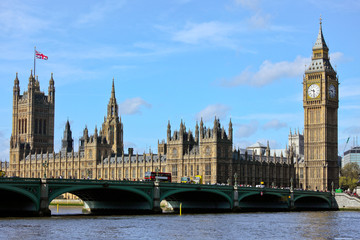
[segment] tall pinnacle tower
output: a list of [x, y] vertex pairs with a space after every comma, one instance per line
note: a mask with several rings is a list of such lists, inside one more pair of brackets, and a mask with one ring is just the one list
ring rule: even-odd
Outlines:
[[331, 190], [332, 186], [337, 187], [339, 182], [338, 153], [338, 108], [339, 104], [338, 89], [339, 84], [337, 74], [331, 65], [329, 57], [329, 51], [324, 38], [322, 30], [322, 21], [320, 17], [320, 23], [318, 36], [312, 50], [312, 60], [310, 65], [305, 72], [303, 83], [304, 130], [304, 158], [305, 164], [304, 171], [303, 188], [315, 190]]
[[107, 116], [106, 116], [103, 124], [102, 125], [102, 130], [101, 135], [106, 137], [107, 140], [110, 145], [112, 145], [112, 150], [114, 153], [119, 155], [123, 153], [123, 125], [121, 122], [121, 118], [119, 118], [118, 111], [118, 107], [115, 95], [115, 91], [114, 80], [113, 78], [112, 83], [111, 95], [107, 108]]

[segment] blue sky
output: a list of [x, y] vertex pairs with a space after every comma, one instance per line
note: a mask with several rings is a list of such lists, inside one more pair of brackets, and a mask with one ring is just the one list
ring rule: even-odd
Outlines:
[[309, 64], [313, 46], [319, 30], [319, 16], [323, 17], [323, 34], [330, 50], [332, 66], [337, 68], [340, 84], [339, 132], [339, 153], [342, 153], [347, 137], [360, 135], [360, 87], [359, 83], [360, 1], [314, 0], [297, 1], [225, 0], [169, 0], [59, 1], [27, 1], [1, 0], [0, 5], [0, 82], [0, 160], [8, 160], [11, 129], [13, 81], [17, 71], [19, 75], [21, 92], [27, 88], [28, 78], [33, 67], [33, 55], [34, 47], [49, 57], [48, 61], [38, 60], [36, 67], [41, 89], [47, 93], [48, 82], [53, 71], [56, 90], [55, 125], [55, 150], [58, 152], [66, 120], [70, 121], [76, 146], [86, 124], [92, 134], [96, 125], [100, 128], [106, 113], [106, 107], [110, 96], [112, 79], [115, 79], [116, 95], [124, 127], [125, 148], [132, 147], [140, 153], [157, 150], [157, 141], [166, 138], [166, 127], [169, 119], [173, 130], [179, 129], [181, 118], [193, 132], [196, 123], [202, 116], [206, 126], [212, 127], [214, 116], [219, 117], [226, 130], [231, 117], [234, 129], [234, 147], [246, 147], [258, 141], [265, 143], [269, 139], [271, 148], [285, 148], [289, 129], [303, 129], [302, 80], [306, 64]]

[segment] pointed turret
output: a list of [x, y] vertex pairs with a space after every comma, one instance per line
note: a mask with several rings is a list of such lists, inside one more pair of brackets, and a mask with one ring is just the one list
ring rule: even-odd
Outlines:
[[40, 84], [38, 80], [38, 76], [36, 76], [35, 80], [36, 78], [35, 83], [35, 89], [36, 91], [40, 91]]
[[196, 120], [195, 133], [195, 142], [199, 143], [199, 128], [198, 123]]
[[13, 93], [14, 97], [18, 97], [20, 94], [20, 90], [19, 83], [18, 74], [16, 71], [16, 79], [15, 77], [14, 82]]
[[229, 136], [228, 134], [228, 138], [231, 142], [233, 139], [233, 130], [231, 118], [230, 117], [229, 126], [228, 132]]
[[325, 71], [326, 72], [336, 73], [335, 72], [330, 63], [329, 56], [328, 51], [329, 53], [329, 50], [327, 46], [323, 35], [322, 28], [322, 20], [320, 17], [320, 23], [318, 36], [314, 45], [312, 49], [313, 52], [312, 57], [312, 61], [305, 73], [321, 72]]
[[200, 126], [200, 139], [203, 139], [204, 135], [203, 121], [201, 117]]
[[97, 126], [95, 126], [94, 134], [94, 138], [97, 138], [98, 137], [98, 133]]
[[55, 102], [55, 89], [54, 84], [53, 73], [51, 73], [51, 77], [49, 81], [48, 96], [48, 101], [54, 104]]
[[317, 39], [313, 47], [313, 50], [321, 49], [329, 51], [327, 50], [329, 50], [327, 46], [323, 35], [322, 28], [322, 19], [320, 16], [320, 20], [319, 31]]
[[89, 137], [88, 133], [88, 129], [86, 125], [85, 128], [83, 132], [83, 136], [86, 141]]
[[64, 133], [62, 141], [62, 147], [61, 152], [64, 153], [71, 152], [73, 149], [73, 145], [72, 132], [70, 128], [70, 124], [68, 119], [65, 126], [65, 128]]
[[111, 97], [110, 97], [108, 105], [107, 113], [107, 117], [112, 119], [113, 118], [117, 118], [118, 116], [118, 106], [116, 101], [115, 92], [114, 79], [113, 77], [112, 84]]
[[170, 120], [168, 121], [167, 130], [167, 141], [169, 144], [169, 142], [171, 138], [171, 129]]

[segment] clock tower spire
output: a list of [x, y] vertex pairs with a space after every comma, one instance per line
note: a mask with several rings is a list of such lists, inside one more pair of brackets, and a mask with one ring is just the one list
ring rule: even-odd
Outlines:
[[304, 132], [304, 154], [303, 179], [300, 179], [300, 184], [305, 188], [315, 190], [330, 190], [332, 181], [337, 188], [339, 183], [338, 150], [338, 107], [339, 103], [338, 92], [338, 81], [337, 74], [331, 65], [328, 53], [329, 51], [324, 38], [322, 30], [322, 20], [320, 17], [320, 24], [318, 36], [312, 50], [312, 60], [310, 66], [306, 69], [303, 81]]

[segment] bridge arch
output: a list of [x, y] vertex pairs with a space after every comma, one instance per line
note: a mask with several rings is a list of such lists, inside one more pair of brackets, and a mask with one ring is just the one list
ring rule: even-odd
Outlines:
[[[20, 188], [15, 186], [7, 185], [0, 185], [1, 198], [0, 199], [0, 212], [5, 215], [9, 213], [17, 215], [35, 214], [39, 210], [40, 204], [38, 195], [41, 193], [39, 192], [32, 193], [24, 188]], [[40, 191], [40, 189], [35, 190]]]
[[[153, 206], [153, 201], [151, 196], [147, 193], [137, 188], [130, 186], [126, 186], [106, 185], [105, 187], [104, 184], [99, 185], [87, 186], [82, 185], [78, 186], [68, 186], [64, 188], [59, 189], [49, 194], [49, 203], [58, 196], [64, 193], [71, 193], [77, 196], [84, 201], [86, 207], [93, 213], [106, 214], [123, 213], [125, 212], [132, 213], [140, 211], [147, 211], [152, 210]], [[152, 190], [150, 193], [152, 194]]]
[[166, 192], [160, 196], [160, 201], [165, 200], [176, 212], [179, 208], [180, 203], [182, 203], [182, 209], [189, 212], [195, 212], [222, 211], [231, 210], [233, 206], [233, 202], [231, 197], [225, 193], [217, 190], [209, 189], [178, 189], [174, 190], [170, 190]]
[[258, 210], [273, 209], [271, 210], [280, 209], [278, 210], [284, 209], [282, 210], [288, 209], [289, 206], [288, 201], [288, 194], [274, 192], [262, 191], [255, 191], [253, 192], [245, 193], [239, 196], [238, 200], [240, 208], [246, 210], [244, 209], [253, 210]]
[[332, 204], [330, 199], [325, 196], [319, 195], [301, 195], [294, 197], [294, 205], [295, 209], [327, 209], [331, 208]]

